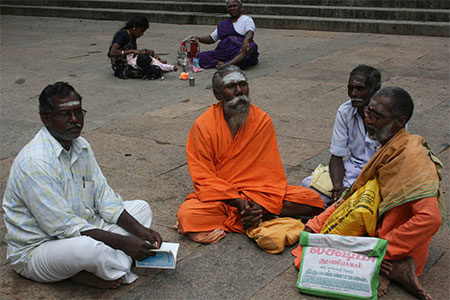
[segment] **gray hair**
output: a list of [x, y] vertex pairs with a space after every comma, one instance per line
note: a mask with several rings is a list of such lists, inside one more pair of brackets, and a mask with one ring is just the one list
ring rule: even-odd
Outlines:
[[247, 78], [240, 68], [234, 65], [228, 65], [222, 68], [221, 68], [215, 72], [212, 78], [212, 84], [213, 90], [220, 93], [223, 83], [223, 76], [225, 73], [238, 72], [242, 74], [245, 78], [247, 81]]
[[351, 71], [350, 76], [351, 77], [357, 75], [365, 75], [366, 77], [366, 83], [368, 83], [370, 87], [378, 89], [381, 87], [381, 75], [378, 69], [377, 69], [373, 67], [362, 64], [360, 65], [359, 65]]
[[391, 105], [389, 113], [392, 117], [397, 116], [405, 116], [407, 119], [405, 123], [409, 121], [413, 113], [414, 108], [414, 104], [412, 98], [408, 92], [402, 88], [395, 86], [389, 86], [381, 89], [377, 91], [373, 97], [388, 97], [391, 101]]
[[[243, 5], [241, 0], [234, 0], [235, 1], [239, 4], [239, 6], [243, 7], [241, 6]], [[226, 6], [228, 6], [229, 2], [233, 0], [225, 0], [227, 1], [225, 1]]]

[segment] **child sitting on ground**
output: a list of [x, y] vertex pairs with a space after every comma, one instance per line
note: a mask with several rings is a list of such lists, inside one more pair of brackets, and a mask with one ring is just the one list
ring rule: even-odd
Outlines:
[[147, 53], [142, 53], [137, 55], [135, 54], [131, 54], [127, 55], [127, 64], [132, 66], [133, 68], [140, 69], [145, 69], [152, 65], [158, 66], [161, 70], [165, 72], [176, 71], [178, 70], [178, 67], [174, 65], [166, 64], [159, 61]]

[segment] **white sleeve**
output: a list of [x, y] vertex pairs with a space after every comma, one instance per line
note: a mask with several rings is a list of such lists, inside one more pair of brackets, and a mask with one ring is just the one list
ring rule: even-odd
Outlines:
[[337, 112], [333, 129], [332, 140], [330, 148], [330, 152], [335, 156], [341, 157], [345, 157], [349, 153], [347, 148], [348, 144], [348, 129], [344, 114], [340, 106]]
[[250, 17], [246, 20], [244, 28], [245, 33], [244, 34], [248, 32], [248, 31], [252, 31], [255, 32], [256, 26], [255, 28], [255, 24], [252, 18]]
[[210, 36], [214, 41], [215, 43], [218, 39], [218, 32], [217, 27], [210, 35]]

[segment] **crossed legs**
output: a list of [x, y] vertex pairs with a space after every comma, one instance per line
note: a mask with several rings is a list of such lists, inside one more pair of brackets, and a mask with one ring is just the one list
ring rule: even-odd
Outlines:
[[[179, 232], [188, 236], [191, 240], [202, 243], [213, 243], [217, 242], [225, 236], [227, 232], [233, 232], [244, 233], [245, 231], [242, 220], [246, 216], [242, 216], [238, 208], [229, 204], [225, 201], [213, 201], [203, 202], [195, 198], [190, 198], [181, 205], [177, 213], [178, 222], [177, 227]], [[283, 201], [283, 207], [279, 216], [287, 217], [310, 216], [320, 213], [323, 209], [323, 203], [319, 196], [314, 191], [299, 187], [292, 188], [288, 187], [289, 192], [296, 192], [300, 189], [303, 193], [287, 193], [287, 200]], [[249, 199], [249, 214], [260, 211], [261, 217], [252, 215], [251, 218], [258, 221], [265, 220], [278, 217], [278, 216], [271, 214], [262, 215], [263, 208]], [[313, 199], [312, 204], [322, 205], [322, 207], [318, 207], [297, 203], [305, 199]], [[296, 196], [291, 194], [297, 194]]]
[[[117, 288], [123, 283], [131, 283], [137, 279], [137, 276], [130, 271], [133, 260], [122, 251], [114, 249], [103, 243], [87, 236], [78, 236], [69, 238], [51, 240], [43, 243], [36, 248], [34, 250], [30, 260], [20, 274], [25, 277], [38, 282], [55, 282], [67, 279], [69, 278], [75, 282], [99, 288]], [[147, 203], [141, 200], [134, 201], [125, 201], [124, 204], [126, 210], [145, 226], [149, 227], [151, 222], [152, 215], [151, 210]], [[100, 225], [102, 229], [120, 234], [129, 234], [118, 226], [114, 224], [106, 224]]]

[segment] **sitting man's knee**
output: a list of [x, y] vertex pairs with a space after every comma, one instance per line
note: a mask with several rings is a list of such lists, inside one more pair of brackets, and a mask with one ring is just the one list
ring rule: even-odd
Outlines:
[[82, 236], [80, 237], [76, 237], [76, 243], [72, 243], [70, 247], [67, 247], [66, 251], [71, 252], [69, 256], [75, 261], [93, 261], [97, 259], [101, 254], [101, 246], [107, 246], [103, 243], [88, 236]]
[[143, 225], [149, 222], [151, 223], [152, 217], [152, 211], [150, 205], [144, 200], [131, 200], [129, 201], [125, 201], [124, 204], [125, 208], [130, 215], [131, 215]]
[[190, 210], [188, 205], [185, 205], [186, 202], [183, 202], [178, 209], [176, 216], [180, 223], [182, 223], [183, 219], [184, 219], [189, 215], [191, 210]]
[[147, 201], [141, 200], [135, 200], [138, 206], [140, 211], [142, 211], [151, 218], [152, 216], [152, 211], [150, 206]]

